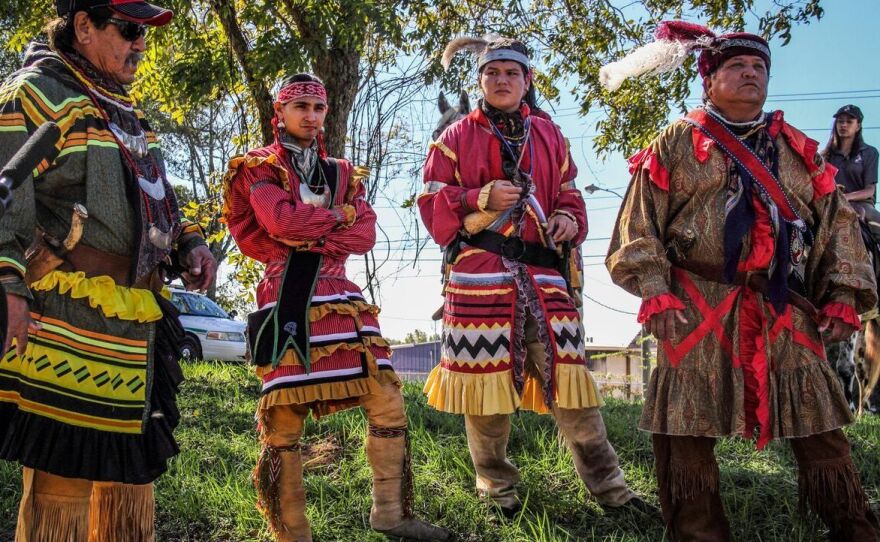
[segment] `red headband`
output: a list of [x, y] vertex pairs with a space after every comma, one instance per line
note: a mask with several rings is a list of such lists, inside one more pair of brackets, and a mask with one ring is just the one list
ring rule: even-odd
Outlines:
[[276, 101], [282, 104], [285, 104], [299, 98], [317, 98], [321, 100], [326, 104], [327, 102], [327, 95], [325, 87], [321, 84], [316, 82], [294, 82], [282, 88], [279, 92]]

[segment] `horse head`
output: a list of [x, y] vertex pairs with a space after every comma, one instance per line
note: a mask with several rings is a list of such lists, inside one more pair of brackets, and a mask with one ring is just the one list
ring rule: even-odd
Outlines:
[[466, 92], [461, 91], [459, 97], [459, 103], [457, 107], [451, 106], [447, 100], [444, 93], [442, 91], [438, 98], [438, 106], [441, 116], [437, 126], [432, 134], [432, 139], [437, 140], [444, 130], [451, 125], [465, 116], [470, 110], [470, 105], [469, 98]]

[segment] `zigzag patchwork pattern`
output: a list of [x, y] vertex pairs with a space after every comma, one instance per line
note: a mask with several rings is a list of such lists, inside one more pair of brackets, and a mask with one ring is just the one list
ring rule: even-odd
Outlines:
[[510, 327], [496, 324], [492, 326], [483, 325], [477, 326], [472, 324], [463, 327], [451, 326], [445, 328], [442, 349], [442, 357], [448, 361], [468, 364], [506, 361], [509, 357], [510, 337]]
[[582, 326], [579, 320], [567, 318], [559, 319], [551, 318], [551, 325], [556, 339], [557, 351], [560, 357], [581, 358], [585, 358], [585, 351]]

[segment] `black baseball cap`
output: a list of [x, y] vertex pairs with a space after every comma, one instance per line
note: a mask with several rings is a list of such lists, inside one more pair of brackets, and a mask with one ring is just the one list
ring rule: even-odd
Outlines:
[[840, 108], [833, 116], [835, 119], [841, 115], [847, 115], [852, 117], [856, 119], [861, 123], [864, 117], [864, 116], [860, 108], [852, 104], [848, 104]]
[[97, 8], [107, 8], [136, 22], [152, 26], [161, 26], [167, 24], [173, 17], [173, 11], [145, 2], [134, 0], [55, 0], [58, 15], [62, 16], [80, 11], [86, 11]]

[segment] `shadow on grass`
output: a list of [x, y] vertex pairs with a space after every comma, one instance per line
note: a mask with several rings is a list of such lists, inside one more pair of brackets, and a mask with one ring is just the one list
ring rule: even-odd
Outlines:
[[[664, 532], [658, 520], [622, 511], [607, 513], [588, 496], [550, 417], [526, 413], [514, 415], [508, 455], [521, 471], [520, 493], [525, 503], [524, 512], [512, 520], [500, 519], [480, 502], [474, 491], [474, 474], [465, 439], [463, 417], [440, 413], [427, 406], [417, 383], [404, 387], [412, 441], [416, 515], [454, 530], [459, 542], [662, 541]], [[253, 415], [260, 386], [249, 367], [211, 363], [185, 365], [187, 380], [179, 398], [183, 421], [176, 433], [182, 451], [157, 483], [157, 539], [162, 542], [261, 542], [271, 540], [262, 517], [254, 507], [255, 495], [250, 478], [259, 451]], [[317, 542], [385, 540], [369, 528], [371, 472], [362, 451], [366, 424], [365, 414], [356, 409], [306, 424], [303, 441], [307, 448], [307, 476], [308, 513]], [[794, 463], [787, 445], [776, 443], [759, 453], [751, 442], [727, 438], [716, 449], [722, 472], [724, 502], [736, 540], [803, 542], [823, 539], [822, 525], [798, 515]], [[656, 504], [650, 437], [636, 429], [640, 405], [611, 400], [603, 410], [609, 437], [619, 455], [628, 481], [634, 490]], [[880, 483], [880, 417], [866, 417], [847, 430], [867, 492], [876, 505]], [[12, 536], [20, 488], [19, 468], [0, 462], [0, 542]]]

